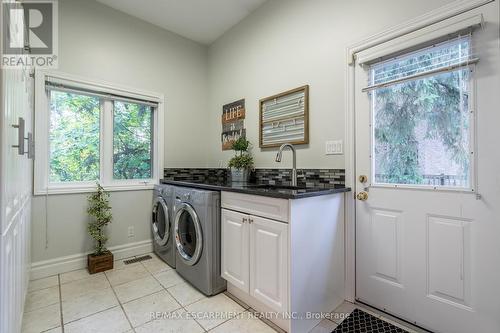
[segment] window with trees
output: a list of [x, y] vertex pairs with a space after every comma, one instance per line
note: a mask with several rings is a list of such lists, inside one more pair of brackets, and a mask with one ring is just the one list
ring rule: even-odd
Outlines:
[[147, 179], [152, 178], [152, 132], [153, 108], [147, 105], [120, 101], [115, 101], [113, 111], [113, 179]]
[[49, 141], [50, 167], [49, 182], [57, 182], [95, 181], [99, 179], [100, 171], [100, 99], [94, 96], [51, 90], [50, 95], [50, 118]]
[[372, 65], [369, 70], [369, 85], [365, 90], [370, 92], [372, 119], [372, 162], [373, 178], [377, 184], [428, 185], [436, 187], [470, 188], [473, 163], [473, 117], [471, 107], [473, 64], [476, 60], [471, 57], [471, 41], [469, 36], [461, 37], [409, 53]]
[[[71, 80], [66, 81], [60, 78], [52, 79], [47, 78], [42, 82], [45, 93], [41, 105], [47, 105], [46, 109], [41, 107], [37, 109], [38, 151], [45, 153], [35, 159], [35, 194], [54, 192], [58, 193], [90, 190], [94, 188], [96, 180], [109, 189], [120, 189], [150, 187], [158, 181], [160, 172], [159, 154], [160, 138], [159, 103], [161, 96], [156, 100], [151, 100], [151, 96], [142, 96], [106, 86], [93, 86], [87, 82], [80, 84]], [[46, 147], [42, 142], [48, 142]]]

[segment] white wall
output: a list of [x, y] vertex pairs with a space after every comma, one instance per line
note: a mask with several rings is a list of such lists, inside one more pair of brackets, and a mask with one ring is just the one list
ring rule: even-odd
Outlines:
[[[207, 94], [207, 48], [196, 43], [110, 8], [94, 1], [59, 0], [59, 70], [66, 73], [104, 80], [115, 83], [165, 94], [165, 165], [171, 167], [198, 167], [206, 162], [205, 150], [199, 147], [199, 134], [205, 131], [205, 113]], [[187, 136], [185, 128], [191, 129], [188, 133], [196, 133]]]
[[[59, 71], [92, 79], [97, 79], [150, 91], [159, 92], [165, 94], [165, 166], [200, 167], [206, 164], [206, 149], [199, 146], [199, 138], [205, 136], [205, 113], [207, 94], [207, 48], [93, 1], [59, 0]], [[32, 261], [36, 262], [85, 252], [91, 250], [92, 244], [86, 230], [87, 216], [86, 211], [87, 203], [85, 194], [51, 195], [47, 197], [35, 197], [33, 201], [33, 214]], [[111, 199], [114, 219], [109, 228], [109, 247], [150, 239], [150, 215], [152, 200], [152, 191], [132, 191], [128, 192], [112, 192]], [[127, 230], [130, 225], [135, 228], [135, 237], [127, 238]], [[46, 230], [46, 213], [48, 217], [48, 229]], [[46, 233], [49, 241], [46, 247]]]
[[246, 119], [247, 137], [254, 145], [255, 160], [258, 167], [289, 167], [292, 159], [286, 155], [281, 164], [273, 162], [276, 149], [261, 151], [258, 147], [258, 100], [264, 97], [306, 84], [310, 84], [310, 144], [299, 149], [297, 153], [298, 168], [344, 168], [344, 156], [324, 156], [325, 140], [344, 139], [345, 85], [346, 47], [362, 38], [441, 6], [452, 0], [381, 0], [377, 1], [363, 0], [348, 1], [338, 0], [270, 0], [209, 47], [210, 131], [208, 138], [209, 166], [219, 166], [230, 158], [232, 152], [221, 152], [220, 141], [222, 105], [242, 98], [246, 99]]
[[[86, 194], [68, 194], [60, 195], [39, 196], [34, 198], [33, 203], [32, 262], [35, 262], [83, 253], [91, 250], [93, 243], [86, 229], [88, 220]], [[152, 191], [129, 191], [125, 192], [111, 192], [110, 203], [112, 207], [113, 219], [107, 230], [110, 237], [108, 247], [143, 241], [151, 238], [149, 221], [151, 216], [152, 196]], [[136, 237], [128, 238], [128, 226], [134, 227]], [[46, 224], [48, 227], [47, 232], [48, 243], [46, 248]]]

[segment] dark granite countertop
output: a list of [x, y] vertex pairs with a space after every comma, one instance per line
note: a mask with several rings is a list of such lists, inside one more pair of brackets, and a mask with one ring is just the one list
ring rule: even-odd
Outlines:
[[340, 193], [352, 191], [350, 189], [342, 185], [326, 187], [297, 187], [265, 184], [247, 183], [237, 183], [216, 181], [184, 180], [174, 180], [162, 179], [160, 183], [166, 184], [218, 191], [222, 191], [235, 192], [254, 195], [258, 195], [277, 198], [288, 199], [296, 199]]

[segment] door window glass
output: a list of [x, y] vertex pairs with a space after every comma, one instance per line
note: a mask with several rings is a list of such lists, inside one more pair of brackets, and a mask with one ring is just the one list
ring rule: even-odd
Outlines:
[[375, 88], [370, 91], [372, 114], [372, 148], [373, 178], [377, 184], [427, 185], [439, 187], [471, 188], [472, 147], [470, 138], [472, 137], [471, 114], [469, 104], [471, 92], [471, 69], [468, 65], [452, 67], [460, 63], [469, 56], [469, 39], [462, 38], [444, 44], [425, 49], [391, 61], [373, 65], [370, 70], [370, 84]]

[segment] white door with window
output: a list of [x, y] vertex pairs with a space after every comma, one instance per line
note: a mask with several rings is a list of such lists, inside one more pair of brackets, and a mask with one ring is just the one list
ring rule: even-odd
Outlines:
[[[500, 151], [497, 144], [500, 140], [500, 70], [498, 1], [461, 15], [471, 22], [481, 14], [485, 23], [482, 28], [463, 27], [453, 33], [446, 31], [440, 38], [437, 27], [428, 41], [419, 30], [390, 42], [385, 53], [383, 44], [357, 53], [355, 75], [356, 205], [356, 299], [435, 332], [500, 332], [500, 176]], [[437, 24], [448, 29], [453, 24]], [[468, 20], [453, 18], [454, 22], [464, 22]], [[409, 45], [418, 39], [418, 45]]]

